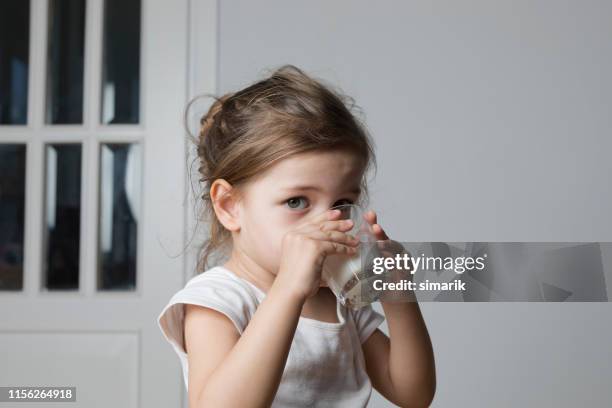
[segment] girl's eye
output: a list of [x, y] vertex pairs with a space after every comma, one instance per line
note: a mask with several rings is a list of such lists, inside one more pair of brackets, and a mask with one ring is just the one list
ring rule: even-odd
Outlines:
[[[292, 209], [304, 209], [307, 205], [307, 201], [305, 197], [292, 197], [286, 201], [287, 206]], [[306, 204], [304, 206], [300, 206], [301, 202], [302, 203]]]
[[339, 200], [332, 206], [337, 206], [347, 204], [353, 204], [353, 201], [348, 199], [341, 199], [343, 200]]

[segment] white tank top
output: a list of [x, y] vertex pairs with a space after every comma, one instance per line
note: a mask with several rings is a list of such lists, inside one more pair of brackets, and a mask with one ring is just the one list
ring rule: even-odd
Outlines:
[[[365, 362], [361, 345], [386, 318], [368, 306], [355, 310], [346, 308], [337, 302], [338, 324], [300, 317], [294, 336], [282, 377], [272, 407], [366, 407], [373, 388], [365, 370]], [[184, 304], [193, 304], [208, 307], [225, 314], [234, 324], [241, 335], [266, 294], [247, 280], [241, 278], [222, 266], [216, 266], [190, 279], [183, 289], [174, 294], [159, 316], [158, 324], [166, 340], [170, 343], [180, 359], [186, 389], [188, 385], [188, 360], [183, 345]]]

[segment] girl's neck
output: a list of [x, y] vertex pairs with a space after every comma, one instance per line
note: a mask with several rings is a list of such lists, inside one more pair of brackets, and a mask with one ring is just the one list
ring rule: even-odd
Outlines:
[[275, 279], [275, 275], [260, 266], [249, 258], [239, 256], [233, 252], [230, 259], [222, 266], [228, 269], [241, 278], [245, 279], [253, 284], [265, 293], [270, 289]]
[[[247, 257], [243, 257], [233, 252], [229, 260], [223, 266], [238, 276], [248, 281], [257, 287], [265, 293], [269, 290], [273, 283], [275, 278], [274, 274], [264, 269]], [[307, 299], [303, 306], [301, 316], [316, 320], [333, 323], [339, 323], [336, 312], [336, 299], [334, 294], [326, 287], [322, 287], [315, 295]]]

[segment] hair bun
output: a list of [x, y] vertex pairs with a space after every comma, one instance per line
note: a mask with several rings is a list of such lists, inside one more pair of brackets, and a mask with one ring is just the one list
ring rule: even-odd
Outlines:
[[206, 114], [201, 118], [200, 123], [200, 128], [199, 135], [200, 141], [204, 140], [210, 132], [214, 125], [218, 115], [222, 113], [224, 104], [232, 95], [232, 93], [229, 93], [219, 98], [214, 98], [216, 99]]

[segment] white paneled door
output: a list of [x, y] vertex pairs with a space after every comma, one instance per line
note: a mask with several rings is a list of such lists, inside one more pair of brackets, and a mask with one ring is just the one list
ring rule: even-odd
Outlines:
[[[187, 100], [199, 91], [214, 91], [214, 39], [215, 2], [191, 0], [2, 0], [0, 7], [0, 387], [76, 386], [76, 402], [53, 406], [86, 407], [187, 407], [178, 359], [160, 334], [156, 319], [163, 306], [191, 273], [193, 259], [185, 256], [192, 208], [187, 174], [186, 137], [182, 121]], [[0, 403], [7, 406], [40, 407], [47, 403]], [[192, 24], [209, 21], [206, 27]]]

